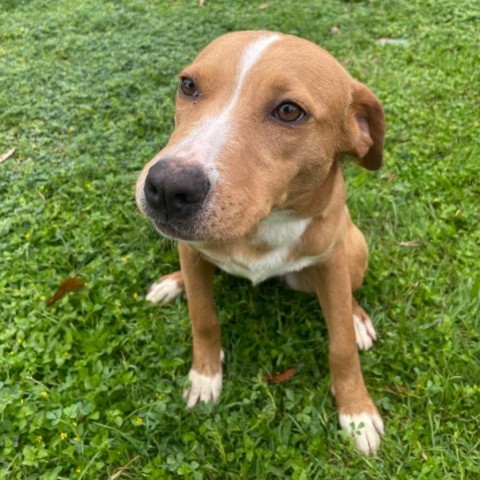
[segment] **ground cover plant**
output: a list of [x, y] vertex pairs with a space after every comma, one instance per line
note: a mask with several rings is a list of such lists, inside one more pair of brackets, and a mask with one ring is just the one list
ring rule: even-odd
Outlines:
[[[195, 1], [0, 0], [0, 153], [16, 149], [0, 166], [0, 478], [17, 479], [183, 478], [202, 479], [417, 479], [480, 479], [480, 325], [479, 90], [479, 5], [474, 0], [402, 1], [207, 1], [203, 8]], [[164, 143], [172, 126], [175, 74], [203, 46], [221, 33], [242, 29], [270, 29], [301, 35], [329, 49], [355, 77], [368, 84], [385, 105], [388, 123], [384, 169], [374, 175], [345, 162], [349, 203], [354, 219], [365, 233], [373, 253], [367, 278], [358, 298], [373, 318], [380, 337], [373, 350], [361, 354], [364, 376], [386, 422], [387, 433], [377, 458], [359, 456], [339, 429], [329, 387], [326, 329], [314, 297], [291, 292], [272, 280], [254, 289], [246, 281], [219, 274], [216, 280], [217, 300], [227, 358], [226, 381], [220, 404], [186, 411], [181, 394], [190, 360], [190, 335], [186, 301], [180, 299], [162, 308], [149, 305], [143, 297], [151, 281], [179, 266], [174, 243], [159, 239], [135, 208], [133, 190], [137, 171]], [[46, 301], [67, 277], [78, 277], [87, 283], [47, 308]], [[298, 372], [286, 383], [268, 384], [263, 376], [293, 368]]]

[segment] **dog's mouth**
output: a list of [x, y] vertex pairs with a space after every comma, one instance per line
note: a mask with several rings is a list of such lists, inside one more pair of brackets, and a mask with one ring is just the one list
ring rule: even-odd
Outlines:
[[170, 221], [158, 218], [155, 214], [147, 213], [147, 215], [152, 222], [155, 228], [159, 234], [169, 239], [178, 241], [179, 240], [187, 242], [220, 242], [228, 240], [224, 235], [215, 235], [215, 232], [210, 231], [208, 223], [203, 221], [199, 218], [182, 221]]
[[201, 235], [198, 234], [192, 224], [188, 224], [172, 225], [172, 223], [158, 219], [151, 215], [148, 215], [157, 231], [163, 236], [170, 239], [174, 240], [193, 241], [204, 240]]
[[239, 237], [222, 233], [218, 235], [210, 234], [203, 229], [196, 229], [188, 225], [182, 226], [174, 226], [168, 222], [164, 222], [153, 219], [151, 220], [159, 234], [172, 240], [179, 240], [187, 242], [226, 243], [236, 240]]
[[221, 223], [214, 220], [210, 221], [205, 220], [178, 222], [171, 222], [160, 219], [154, 215], [147, 213], [147, 215], [150, 219], [158, 232], [165, 237], [174, 240], [179, 240], [189, 242], [216, 243], [229, 243], [234, 241], [251, 233], [252, 227], [246, 231], [236, 231], [234, 226], [231, 228], [218, 228]]

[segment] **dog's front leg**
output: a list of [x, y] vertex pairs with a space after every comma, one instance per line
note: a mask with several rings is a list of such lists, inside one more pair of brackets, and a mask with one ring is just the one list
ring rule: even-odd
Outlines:
[[327, 262], [310, 268], [308, 274], [312, 276], [312, 280], [327, 323], [329, 338], [329, 360], [332, 379], [332, 392], [336, 399], [340, 423], [343, 429], [353, 435], [357, 449], [366, 455], [377, 452], [380, 442], [380, 437], [384, 430], [382, 421], [377, 409], [368, 392], [364, 383], [356, 343], [352, 311], [352, 300], [351, 285], [344, 244], [342, 244]]
[[221, 334], [214, 303], [213, 290], [214, 266], [203, 258], [199, 253], [185, 243], [179, 242], [179, 249], [181, 269], [183, 276], [192, 325], [193, 347], [193, 361], [189, 376], [191, 386], [183, 392], [189, 409], [195, 406], [199, 401], [204, 402], [211, 401], [215, 402], [219, 399], [222, 387], [222, 365]]

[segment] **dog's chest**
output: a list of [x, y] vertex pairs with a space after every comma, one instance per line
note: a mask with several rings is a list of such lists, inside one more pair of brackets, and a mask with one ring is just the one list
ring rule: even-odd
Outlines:
[[[257, 284], [269, 278], [300, 270], [318, 261], [318, 256], [303, 256], [295, 253], [296, 248], [301, 240], [302, 236], [310, 223], [312, 219], [297, 219], [281, 213], [271, 215], [259, 225], [258, 231], [253, 238], [238, 245], [233, 245], [229, 248], [211, 248], [204, 246], [197, 247], [208, 260], [227, 273], [249, 279], [253, 284]], [[263, 252], [258, 245], [265, 247]]]

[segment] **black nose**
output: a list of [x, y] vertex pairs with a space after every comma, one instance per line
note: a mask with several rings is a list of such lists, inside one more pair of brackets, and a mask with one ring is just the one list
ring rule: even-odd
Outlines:
[[155, 163], [150, 169], [145, 179], [144, 192], [146, 201], [153, 213], [165, 221], [184, 220], [192, 217], [200, 211], [210, 190], [210, 183], [205, 173], [199, 166], [180, 166], [172, 159], [164, 159]]

